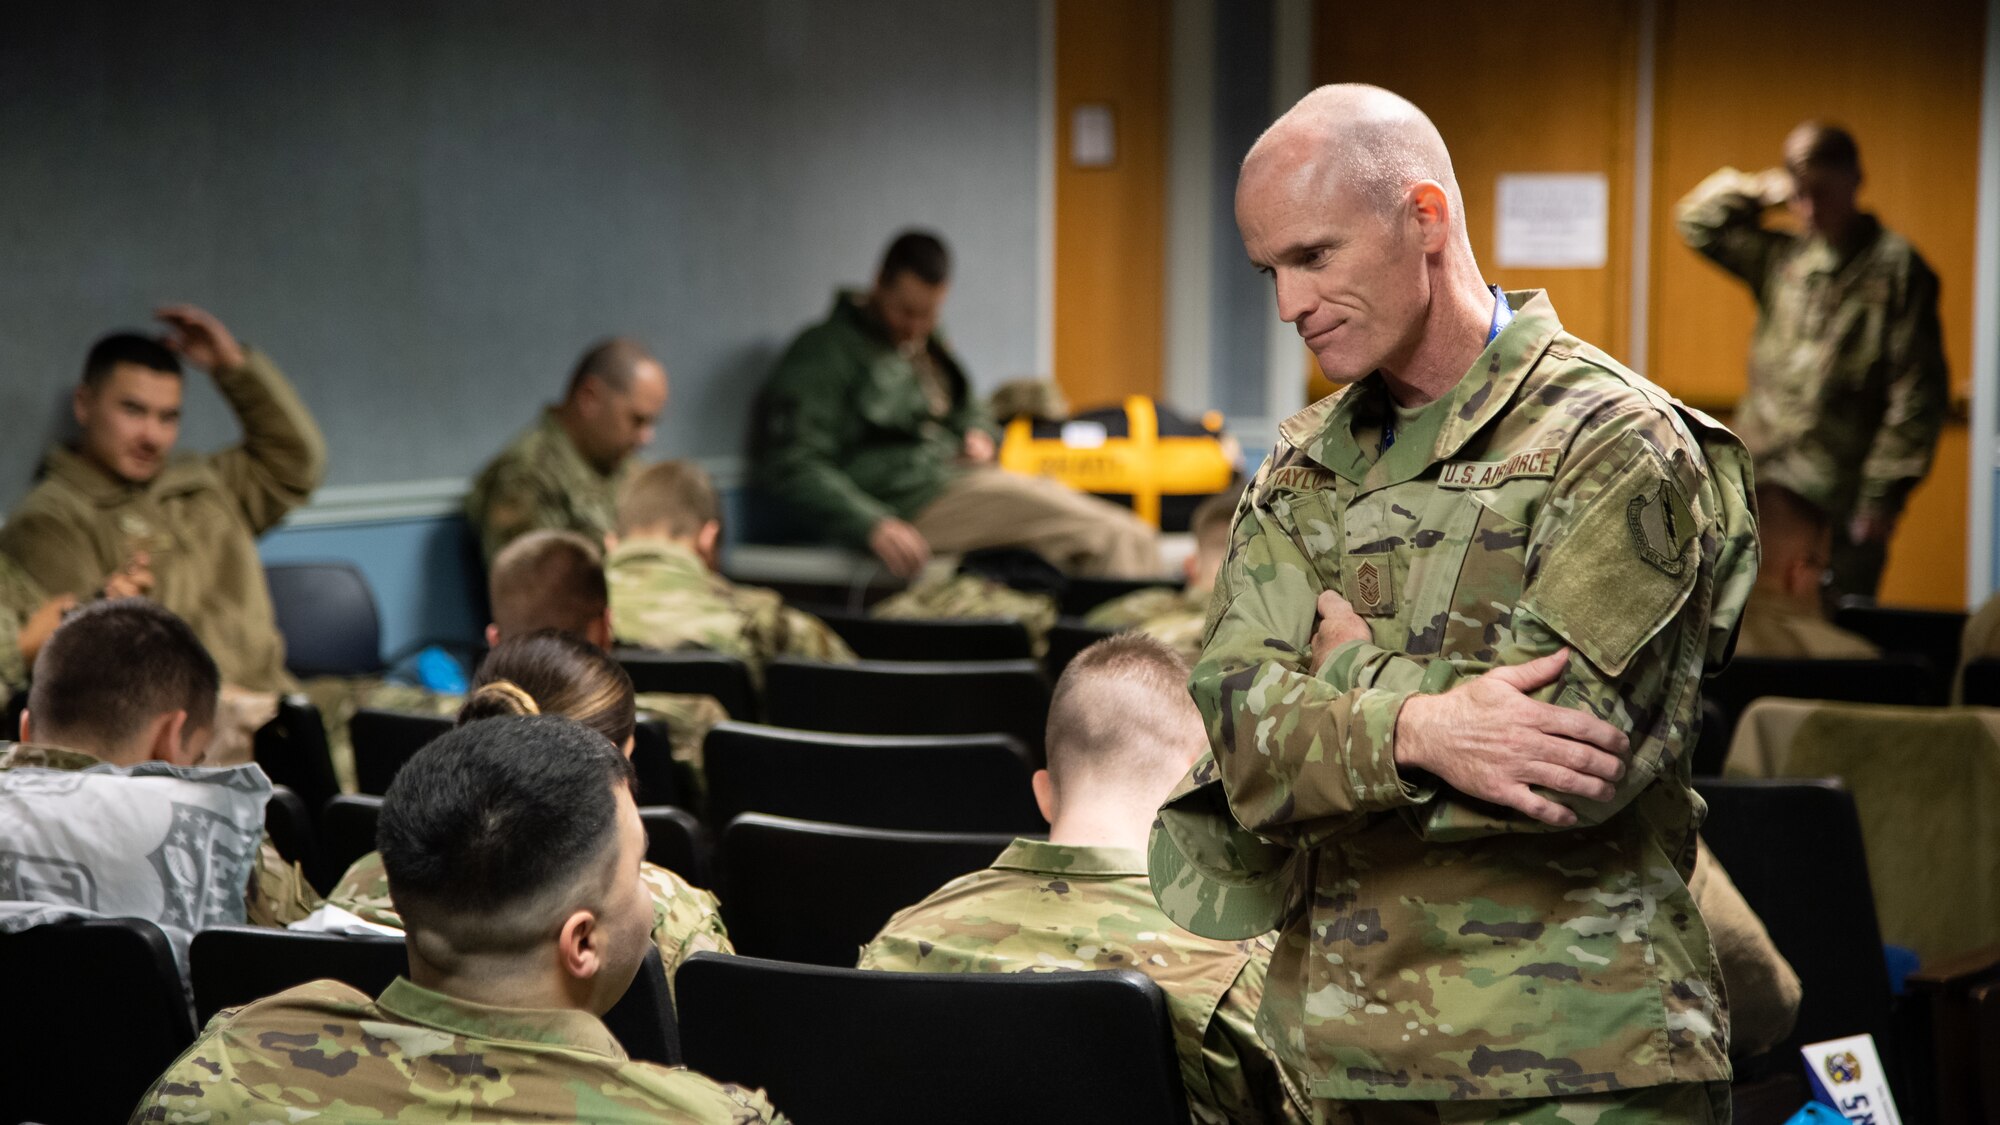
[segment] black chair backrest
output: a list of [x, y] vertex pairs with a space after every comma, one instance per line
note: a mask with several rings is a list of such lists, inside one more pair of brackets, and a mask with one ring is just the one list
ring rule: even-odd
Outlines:
[[1922, 656], [1930, 662], [1934, 671], [1948, 674], [1956, 669], [1959, 660], [1962, 634], [1969, 615], [1963, 611], [1865, 605], [1851, 605], [1837, 608], [1833, 619], [1835, 624], [1860, 635], [1876, 644], [1885, 654]]
[[1703, 685], [1703, 693], [1719, 703], [1732, 730], [1748, 704], [1765, 696], [1854, 703], [1918, 705], [1943, 705], [1949, 692], [1927, 660], [1913, 656], [1889, 656], [1878, 660], [1856, 659], [1824, 660], [1738, 657]]
[[921, 661], [1009, 660], [1030, 658], [1033, 649], [1027, 632], [1020, 621], [1004, 618], [919, 619], [873, 618], [864, 613], [815, 604], [806, 608], [821, 619], [863, 659]]
[[689, 805], [695, 789], [689, 776], [689, 768], [673, 758], [672, 737], [666, 720], [642, 715], [635, 727], [632, 760], [639, 784], [638, 800], [641, 805]]
[[635, 691], [641, 693], [705, 694], [716, 698], [731, 717], [741, 721], [756, 721], [760, 712], [753, 679], [748, 666], [738, 658], [720, 653], [696, 650], [660, 652], [620, 648], [614, 654], [633, 681]]
[[1873, 1033], [1887, 1060], [1891, 1050], [1891, 996], [1858, 815], [1852, 795], [1835, 780], [1697, 779], [1696, 788], [1710, 805], [1702, 835], [1801, 980], [1804, 993], [1794, 1034], [1771, 1055], [1796, 1062], [1801, 1045], [1862, 1033]]
[[1152, 579], [1122, 579], [1079, 577], [1069, 578], [1059, 603], [1060, 613], [1065, 616], [1082, 617], [1099, 606], [1116, 598], [1141, 590], [1160, 588], [1175, 588], [1178, 584], [1166, 578]]
[[1716, 700], [1705, 694], [1700, 699], [1700, 726], [1691, 764], [1692, 773], [1696, 777], [1719, 776], [1726, 759], [1733, 731], [1731, 718]]
[[1030, 780], [1035, 766], [1024, 747], [1005, 735], [918, 736], [869, 736], [839, 735], [731, 722], [716, 726], [704, 743], [708, 824], [724, 826], [741, 813], [756, 812], [872, 827], [938, 831], [1039, 832], [1047, 829], [1033, 800]]
[[333, 883], [337, 881], [355, 861], [376, 849], [376, 828], [382, 804], [381, 796], [363, 795], [337, 795], [322, 808], [320, 820], [320, 840], [327, 867], [334, 872]]
[[728, 882], [721, 897], [732, 943], [740, 953], [786, 961], [847, 967], [854, 964], [860, 948], [873, 938], [894, 913], [921, 900], [955, 877], [987, 867], [1011, 843], [1012, 835], [898, 831], [748, 814], [736, 818], [722, 833], [722, 859]]
[[[1132, 970], [977, 975], [907, 974], [792, 964], [700, 952], [683, 965], [676, 978], [687, 1065], [717, 1080], [762, 1088], [794, 1120], [822, 1125], [897, 1125], [949, 1121], [959, 1125], [1081, 1125], [1115, 1121], [1125, 1125], [1180, 1125], [1188, 1120], [1186, 1100], [1170, 1037], [1164, 996], [1151, 980]], [[995, 1059], [1022, 1058], [1023, 1043], [1032, 1043], [1032, 1073], [996, 1080]]]
[[349, 720], [349, 736], [353, 749], [358, 787], [363, 794], [384, 794], [399, 769], [421, 748], [452, 729], [455, 720], [444, 716], [361, 708]]
[[278, 563], [265, 567], [277, 626], [285, 642], [287, 668], [298, 677], [368, 675], [382, 670], [379, 615], [373, 594], [362, 572], [350, 562]]
[[330, 888], [331, 882], [323, 852], [319, 845], [310, 809], [298, 795], [286, 786], [275, 786], [265, 809], [265, 831], [282, 858], [300, 865], [315, 888], [323, 894]]
[[1963, 703], [1974, 706], [2000, 706], [2000, 658], [1978, 658], [1967, 663], [1963, 676]]
[[996, 732], [1012, 735], [1039, 756], [1047, 722], [1049, 687], [1042, 668], [1031, 660], [906, 662], [866, 661], [844, 665], [779, 658], [766, 667], [766, 720], [775, 726], [856, 734], [968, 734]]
[[1074, 658], [1093, 643], [1116, 634], [1119, 630], [1087, 625], [1073, 619], [1059, 619], [1050, 630], [1046, 652], [1043, 661], [1049, 683], [1053, 685]]
[[[335, 979], [373, 997], [407, 971], [407, 956], [402, 939], [299, 932], [252, 927], [222, 926], [197, 932], [190, 948], [190, 971], [197, 1017], [204, 1022], [221, 1009], [239, 1006], [316, 979]], [[649, 949], [632, 986], [603, 1020], [634, 1058], [670, 1065], [680, 1064], [677, 1027], [657, 949]]]
[[51, 923], [0, 936], [0, 980], [5, 980], [5, 1019], [0, 1021], [0, 1121], [37, 1121], [48, 1125], [85, 1125], [126, 1119], [141, 1096], [196, 1036], [181, 977], [165, 934], [151, 922], [132, 918], [103, 918]]
[[318, 808], [339, 791], [323, 722], [318, 708], [302, 695], [288, 695], [280, 698], [276, 716], [253, 736], [253, 757], [274, 784], [284, 785], [297, 793], [309, 808]]
[[648, 834], [646, 860], [676, 873], [692, 885], [703, 888], [714, 887], [713, 848], [700, 821], [685, 809], [669, 806], [644, 806], [638, 811]]

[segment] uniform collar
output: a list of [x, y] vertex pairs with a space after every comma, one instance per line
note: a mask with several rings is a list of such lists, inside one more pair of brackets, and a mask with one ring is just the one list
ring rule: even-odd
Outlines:
[[49, 745], [32, 743], [0, 744], [6, 748], [0, 751], [0, 770], [19, 768], [41, 768], [70, 771], [83, 770], [105, 764], [101, 759], [83, 752]]
[[1287, 419], [1280, 427], [1281, 436], [1318, 464], [1370, 490], [1410, 481], [1434, 463], [1450, 458], [1506, 407], [1562, 327], [1544, 291], [1528, 290], [1505, 294], [1515, 316], [1480, 354], [1450, 392], [1430, 406], [1384, 455], [1371, 462], [1353, 434], [1357, 422], [1380, 420], [1391, 407], [1386, 386], [1379, 372]]
[[600, 1020], [587, 1012], [571, 1009], [520, 1009], [486, 1006], [419, 987], [401, 975], [380, 996], [375, 1005], [384, 1012], [415, 1024], [478, 1040], [546, 1044], [598, 1054], [623, 1062], [629, 1056]]
[[990, 866], [996, 868], [1050, 876], [1147, 877], [1146, 856], [1138, 849], [1065, 845], [1056, 844], [1043, 840], [1016, 838]]
[[[59, 446], [50, 451], [44, 460], [43, 471], [46, 478], [59, 481], [80, 493], [99, 506], [113, 506], [145, 492], [162, 478], [157, 474], [148, 482], [136, 483], [123, 479], [76, 450]], [[161, 468], [162, 475], [178, 459], [170, 455], [168, 462]]]
[[1882, 232], [1881, 224], [1872, 214], [1864, 212], [1856, 215], [1853, 228], [1844, 244], [1836, 245], [1817, 234], [1807, 234], [1804, 247], [1799, 256], [1799, 262], [1809, 272], [1836, 274], [1849, 263], [1863, 256], [1878, 240]]
[[559, 417], [559, 406], [545, 406], [538, 428], [546, 440], [561, 452], [561, 456], [570, 463], [572, 469], [589, 477], [606, 480], [615, 479], [622, 473], [623, 465], [609, 474], [601, 472], [585, 458], [570, 436]]
[[647, 537], [622, 541], [607, 557], [605, 564], [608, 571], [627, 561], [643, 561], [661, 564], [675, 571], [706, 576], [710, 573], [708, 567], [693, 550], [681, 544], [664, 539]]

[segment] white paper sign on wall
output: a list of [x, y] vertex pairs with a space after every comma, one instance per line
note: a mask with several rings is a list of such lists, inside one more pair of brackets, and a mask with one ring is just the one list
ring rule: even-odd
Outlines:
[[1510, 268], [1598, 269], [1607, 263], [1609, 182], [1603, 173], [1528, 174], [1504, 174], [1498, 177], [1495, 232], [1495, 266]]

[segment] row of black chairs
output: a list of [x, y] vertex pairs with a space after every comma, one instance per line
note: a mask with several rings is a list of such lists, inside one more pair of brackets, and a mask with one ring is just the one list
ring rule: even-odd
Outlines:
[[[632, 1058], [693, 1068], [718, 1079], [761, 1088], [793, 1119], [826, 1122], [1149, 1122], [1182, 1125], [1188, 1118], [1162, 994], [1149, 978], [1128, 970], [1082, 974], [990, 976], [879, 973], [698, 953], [678, 970], [671, 1001], [657, 951], [651, 951], [630, 989], [604, 1019]], [[9, 1018], [0, 1024], [0, 1120], [84, 1125], [124, 1119], [153, 1080], [192, 1042], [198, 1020], [314, 979], [334, 979], [374, 996], [407, 968], [402, 940], [227, 927], [200, 932], [190, 947], [189, 979], [197, 1018], [190, 1019], [183, 979], [161, 930], [137, 918], [57, 922], [0, 937], [0, 975], [10, 982]], [[1015, 1081], [999, 1061], [1018, 1057], [1024, 1042], [1035, 1044], [1033, 1081]], [[856, 1027], [894, 1028], [894, 1035], [855, 1035]], [[115, 1027], [115, 1050], [103, 1038]]]

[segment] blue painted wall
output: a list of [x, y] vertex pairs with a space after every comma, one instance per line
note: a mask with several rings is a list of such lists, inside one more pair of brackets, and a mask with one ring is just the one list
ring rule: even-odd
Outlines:
[[385, 661], [428, 643], [467, 644], [479, 640], [487, 620], [482, 598], [477, 551], [462, 517], [454, 516], [276, 529], [260, 542], [260, 553], [265, 563], [348, 561], [359, 567], [373, 589], [381, 620], [381, 640]]

